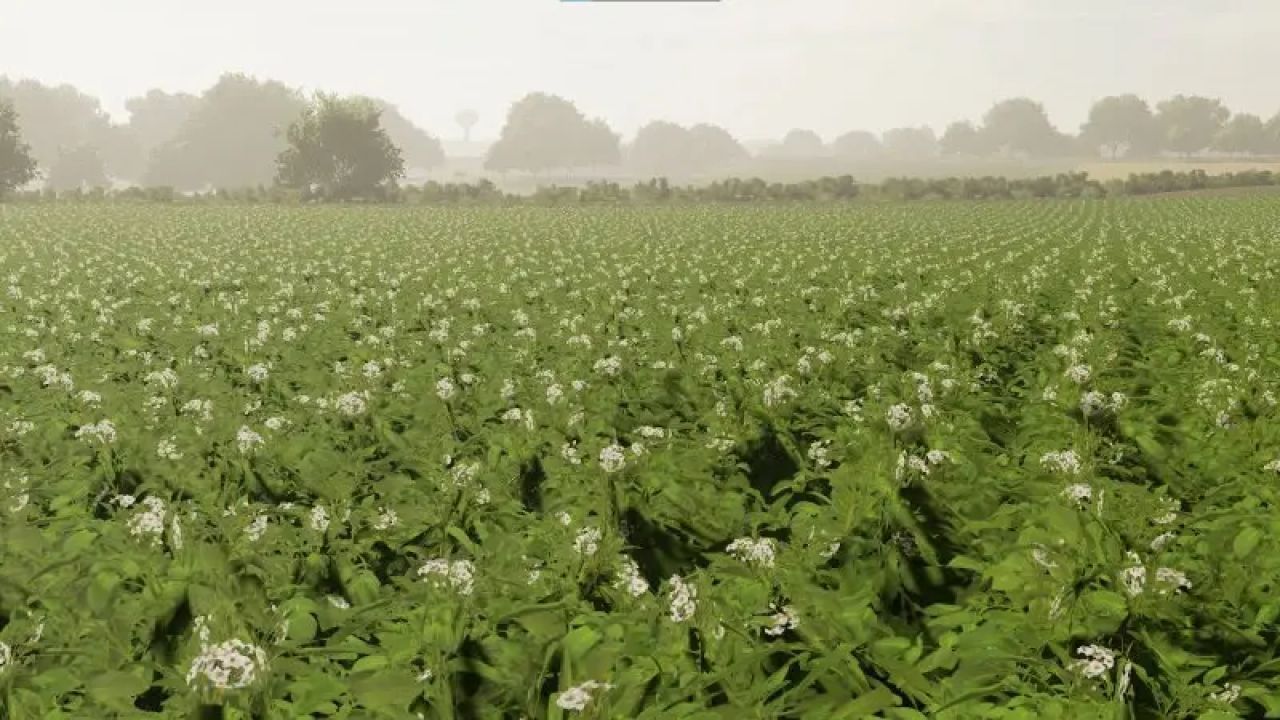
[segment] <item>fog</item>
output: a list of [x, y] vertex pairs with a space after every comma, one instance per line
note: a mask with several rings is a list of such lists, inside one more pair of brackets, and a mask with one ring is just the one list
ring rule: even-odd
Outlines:
[[6, 0], [0, 7], [0, 74], [52, 84], [69, 83], [100, 100], [116, 121], [126, 121], [125, 100], [154, 88], [198, 94], [226, 72], [242, 72], [301, 88], [365, 94], [394, 103], [413, 123], [445, 139], [462, 136], [454, 117], [464, 107], [479, 111], [473, 137], [494, 139], [512, 102], [533, 90], [569, 97], [588, 116], [604, 118], [626, 138], [652, 119], [721, 125], [742, 140], [779, 138], [792, 128], [812, 129], [827, 141], [849, 130], [929, 125], [940, 132], [951, 120], [978, 120], [996, 99], [1025, 95], [1042, 102], [1055, 126], [1074, 133], [1096, 98], [1130, 92], [1153, 102], [1179, 92], [1219, 98], [1233, 110], [1271, 117], [1280, 107], [1273, 69], [1280, 66], [1280, 4], [1272, 0], [918, 0], [898, 2], [879, 0], [724, 0], [718, 3], [598, 3], [539, 0], [227, 0], [207, 4], [182, 0]]

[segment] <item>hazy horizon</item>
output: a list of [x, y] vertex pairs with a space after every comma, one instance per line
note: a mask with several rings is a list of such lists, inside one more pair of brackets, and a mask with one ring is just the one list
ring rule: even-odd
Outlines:
[[1179, 92], [1220, 98], [1231, 110], [1269, 117], [1280, 110], [1280, 90], [1261, 68], [1280, 67], [1280, 46], [1270, 34], [1280, 26], [1280, 4], [1270, 0], [1133, 0], [1120, 7], [1097, 0], [1081, 0], [1068, 7], [1046, 0], [985, 0], [968, 4], [923, 0], [906, 7], [862, 0], [815, 0], [786, 4], [764, 0], [724, 0], [718, 3], [568, 3], [557, 0], [383, 0], [355, 8], [346, 3], [230, 0], [214, 5], [134, 0], [124, 9], [86, 0], [10, 0], [0, 11], [0, 74], [75, 87], [98, 98], [118, 122], [127, 118], [123, 102], [152, 88], [200, 93], [225, 72], [242, 72], [303, 88], [373, 95], [395, 103], [418, 125], [449, 141], [460, 134], [453, 115], [469, 107], [481, 115], [472, 137], [485, 141], [496, 136], [511, 102], [531, 91], [545, 91], [569, 97], [586, 115], [603, 118], [627, 138], [651, 119], [720, 124], [745, 141], [779, 137], [794, 127], [812, 129], [828, 140], [848, 130], [930, 125], [937, 131], [958, 118], [977, 121], [994, 100], [1025, 95], [1042, 102], [1057, 128], [1074, 133], [1097, 97], [1133, 92], [1153, 103]]

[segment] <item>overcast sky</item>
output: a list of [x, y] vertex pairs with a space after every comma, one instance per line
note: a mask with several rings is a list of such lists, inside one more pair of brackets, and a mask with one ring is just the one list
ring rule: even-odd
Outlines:
[[543, 0], [0, 0], [0, 74], [71, 84], [102, 99], [107, 110], [123, 121], [123, 100], [153, 87], [199, 93], [225, 71], [240, 71], [302, 87], [374, 95], [396, 103], [421, 126], [450, 139], [460, 134], [452, 118], [460, 108], [473, 107], [482, 115], [475, 137], [494, 137], [511, 102], [533, 89], [565, 95], [588, 115], [603, 117], [627, 137], [650, 119], [717, 123], [746, 139], [777, 137], [794, 127], [810, 128], [829, 139], [846, 130], [929, 124], [940, 130], [954, 118], [978, 118], [997, 99], [1025, 94], [1043, 102], [1056, 125], [1074, 132], [1096, 96], [1134, 91], [1152, 102], [1180, 91], [1219, 97], [1233, 109], [1271, 116], [1280, 110], [1280, 0], [723, 0], [718, 3], [598, 3]]

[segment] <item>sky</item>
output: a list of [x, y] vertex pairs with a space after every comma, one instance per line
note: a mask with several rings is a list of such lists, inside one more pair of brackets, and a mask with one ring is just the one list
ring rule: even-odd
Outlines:
[[511, 102], [534, 90], [569, 97], [587, 116], [603, 118], [626, 137], [651, 119], [720, 124], [742, 139], [778, 138], [793, 128], [812, 129], [828, 140], [847, 130], [928, 124], [940, 132], [953, 119], [978, 120], [994, 100], [1025, 95], [1042, 102], [1059, 129], [1076, 131], [1094, 98], [1133, 91], [1153, 103], [1178, 92], [1221, 98], [1232, 110], [1270, 117], [1279, 111], [1280, 0], [722, 0], [717, 3], [630, 2], [563, 2], [559, 0], [80, 0], [0, 0], [0, 74], [74, 85], [101, 100], [116, 119], [125, 120], [124, 100], [153, 88], [198, 93], [229, 70], [273, 78], [304, 89], [366, 94], [390, 100], [419, 125], [448, 140], [462, 134], [453, 117], [464, 107], [480, 112], [474, 138], [496, 138]]

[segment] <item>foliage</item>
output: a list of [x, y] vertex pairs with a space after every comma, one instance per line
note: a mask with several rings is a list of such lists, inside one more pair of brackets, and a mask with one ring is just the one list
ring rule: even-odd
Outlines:
[[346, 99], [320, 93], [287, 132], [289, 147], [279, 156], [277, 182], [285, 187], [301, 190], [304, 199], [316, 198], [326, 200], [383, 199], [405, 171], [401, 153], [380, 124], [381, 111], [375, 103], [362, 98]]
[[145, 185], [169, 186], [183, 190], [198, 190], [206, 188], [237, 188], [270, 183], [275, 175], [277, 157], [287, 146], [286, 129], [301, 115], [307, 104], [298, 92], [276, 81], [261, 81], [242, 74], [227, 74], [202, 95], [198, 104], [172, 139], [156, 148], [150, 158]]
[[490, 148], [485, 161], [486, 169], [502, 171], [513, 170], [536, 172], [554, 169], [577, 168], [618, 164], [621, 158], [618, 138], [602, 120], [587, 120], [572, 103], [558, 96], [542, 93], [531, 93], [512, 105], [498, 141]]
[[20, 133], [17, 114], [12, 104], [0, 97], [0, 199], [11, 191], [28, 183], [36, 176], [36, 163], [30, 152], [30, 148], [23, 140]]
[[1081, 127], [1080, 140], [1088, 146], [1105, 149], [1108, 156], [1114, 158], [1124, 156], [1146, 156], [1159, 149], [1161, 145], [1160, 130], [1155, 118], [1146, 102], [1133, 94], [1104, 97], [1092, 105], [1087, 122]]
[[656, 208], [436, 208], [17, 205], [0, 214], [0, 246], [9, 272], [0, 341], [0, 715], [15, 720], [64, 717], [563, 718], [1195, 719], [1280, 714], [1276, 588], [1280, 582], [1280, 418], [1275, 319], [1280, 302], [1274, 196], [962, 203]]
[[1199, 96], [1177, 95], [1158, 104], [1156, 118], [1163, 134], [1163, 146], [1172, 151], [1187, 154], [1201, 151], [1209, 147], [1230, 115], [1230, 111], [1218, 100]]
[[102, 158], [94, 147], [85, 145], [61, 151], [57, 160], [49, 170], [45, 181], [46, 187], [58, 191], [109, 186], [109, 181], [105, 172]]

